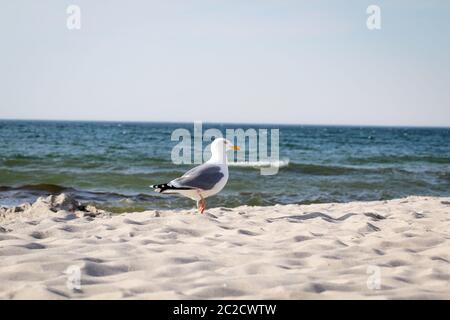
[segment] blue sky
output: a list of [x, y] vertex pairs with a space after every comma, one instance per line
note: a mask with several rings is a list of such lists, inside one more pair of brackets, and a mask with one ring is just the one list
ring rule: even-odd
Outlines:
[[[450, 1], [300, 1], [264, 0], [244, 1], [115, 1], [107, 0], [49, 1], [4, 1], [0, 13], [1, 52], [0, 61], [0, 118], [28, 119], [105, 120], [134, 121], [198, 121], [268, 123], [393, 125], [450, 126]], [[366, 28], [366, 8], [373, 3], [381, 7], [382, 30], [371, 31]], [[67, 8], [71, 3], [81, 7], [81, 30], [66, 29]]]

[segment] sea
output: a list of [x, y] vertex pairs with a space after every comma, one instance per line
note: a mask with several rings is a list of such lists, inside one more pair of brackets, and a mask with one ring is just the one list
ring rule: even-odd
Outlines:
[[[261, 175], [261, 168], [267, 165], [267, 161], [250, 161], [248, 156], [242, 161], [235, 160], [236, 155], [230, 154], [229, 182], [221, 193], [207, 200], [207, 207], [266, 206], [278, 204], [302, 204], [359, 201], [386, 200], [414, 195], [429, 196], [450, 196], [450, 128], [285, 125], [265, 124], [229, 124], [209, 123], [203, 125], [203, 130], [214, 128], [220, 130], [225, 136], [226, 129], [268, 129], [268, 145], [271, 131], [277, 129], [279, 134], [278, 159], [272, 159], [270, 164], [278, 169], [275, 175]], [[34, 201], [39, 197], [65, 192], [71, 194], [79, 201], [115, 212], [140, 211], [151, 209], [186, 209], [195, 207], [194, 201], [179, 196], [159, 194], [152, 191], [149, 185], [169, 182], [197, 164], [175, 164], [171, 154], [180, 141], [171, 137], [176, 129], [185, 129], [194, 135], [194, 123], [38, 121], [0, 120], [0, 206], [11, 206]], [[202, 147], [206, 147], [208, 142], [204, 141]]]

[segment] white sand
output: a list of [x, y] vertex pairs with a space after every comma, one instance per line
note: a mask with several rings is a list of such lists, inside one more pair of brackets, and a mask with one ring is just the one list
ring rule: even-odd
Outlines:
[[[201, 215], [192, 210], [131, 213], [113, 215], [70, 211], [70, 201], [61, 205], [40, 201], [30, 207], [16, 208], [16, 213], [0, 211], [0, 299], [55, 299], [68, 298], [109, 299], [124, 298], [147, 299], [206, 299], [210, 298], [255, 299], [394, 299], [427, 298], [450, 299], [450, 198], [410, 197], [389, 201], [310, 205], [292, 205], [265, 207], [214, 208]], [[81, 289], [74, 289], [76, 271], [79, 266], [81, 274]]]

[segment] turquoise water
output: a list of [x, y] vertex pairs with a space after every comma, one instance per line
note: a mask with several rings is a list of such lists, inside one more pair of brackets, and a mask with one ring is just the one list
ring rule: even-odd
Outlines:
[[[281, 164], [278, 175], [261, 176], [259, 168], [242, 164], [230, 168], [230, 179], [225, 189], [218, 195], [207, 200], [209, 206], [267, 205], [297, 203], [340, 202], [359, 200], [380, 200], [415, 195], [450, 196], [450, 128], [404, 128], [370, 127], [247, 125], [208, 124], [203, 129], [217, 128], [225, 132], [225, 128], [278, 128], [280, 133], [280, 156]], [[63, 192], [71, 193], [81, 200], [118, 212], [128, 210], [142, 210], [152, 208], [190, 208], [194, 205], [193, 201], [179, 197], [153, 193], [148, 185], [166, 182], [180, 175], [192, 166], [186, 165], [174, 165], [171, 161], [171, 150], [178, 142], [170, 140], [172, 131], [177, 128], [185, 128], [193, 132], [193, 124], [147, 123], [78, 122], [21, 121], [0, 121], [0, 205], [12, 205], [26, 201], [34, 201], [38, 196]]]

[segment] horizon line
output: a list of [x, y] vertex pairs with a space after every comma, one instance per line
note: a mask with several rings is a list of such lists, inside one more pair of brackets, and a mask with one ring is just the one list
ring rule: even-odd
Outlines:
[[32, 119], [23, 118], [25, 119], [15, 118], [0, 118], [0, 121], [26, 121], [33, 122], [31, 121], [40, 122], [87, 122], [96, 123], [94, 122], [103, 123], [158, 123], [183, 124], [193, 124], [197, 122], [201, 122], [207, 124], [214, 124], [251, 125], [269, 125], [292, 126], [319, 126], [342, 127], [382, 127], [389, 128], [387, 127], [396, 128], [423, 128], [450, 129], [450, 125], [403, 125], [397, 124], [393, 125], [373, 124], [337, 124], [315, 123], [294, 123], [272, 122], [274, 123], [264, 122], [259, 123], [253, 122], [234, 122], [202, 121], [198, 120], [190, 121], [178, 121], [156, 120], [91, 120], [69, 119]]

